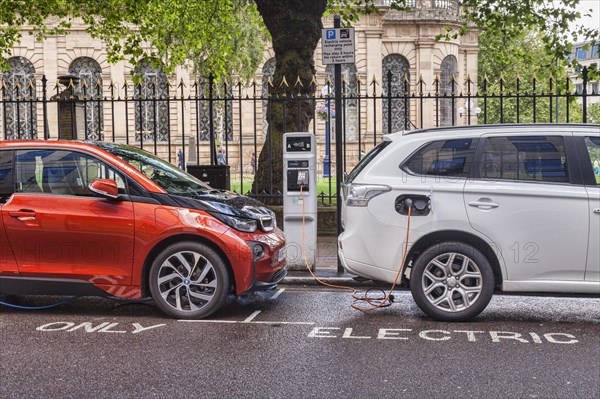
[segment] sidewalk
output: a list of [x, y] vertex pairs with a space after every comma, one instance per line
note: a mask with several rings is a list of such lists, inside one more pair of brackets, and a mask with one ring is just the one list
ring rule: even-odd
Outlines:
[[[371, 280], [364, 281], [360, 281], [354, 278], [357, 276], [347, 273], [346, 271], [338, 272], [337, 267], [337, 237], [333, 236], [317, 236], [317, 263], [313, 272], [316, 277], [329, 284], [340, 285], [354, 287], [365, 287], [376, 286]], [[311, 275], [308, 270], [288, 270], [288, 274], [279, 285], [307, 285], [322, 286]]]

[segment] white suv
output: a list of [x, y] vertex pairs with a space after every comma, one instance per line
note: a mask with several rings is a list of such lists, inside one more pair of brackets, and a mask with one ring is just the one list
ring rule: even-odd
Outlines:
[[543, 293], [600, 294], [600, 125], [533, 124], [440, 128], [389, 135], [364, 158], [349, 175], [343, 187], [342, 220], [344, 231], [339, 237], [339, 254], [343, 265], [350, 273], [380, 281], [393, 282], [402, 263], [410, 214], [409, 245], [402, 276], [409, 279], [413, 298], [424, 312], [435, 319], [447, 321], [463, 321], [475, 317], [487, 306], [494, 291]]

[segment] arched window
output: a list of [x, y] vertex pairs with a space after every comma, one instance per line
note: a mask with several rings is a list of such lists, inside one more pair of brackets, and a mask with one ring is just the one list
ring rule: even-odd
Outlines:
[[[224, 84], [217, 84], [213, 83], [212, 94], [212, 100], [218, 99], [218, 101], [213, 101], [213, 126], [215, 137], [223, 146], [227, 136], [227, 141], [233, 141], [235, 137], [233, 133], [233, 109], [234, 103], [231, 99], [233, 95], [233, 87], [227, 84], [226, 93], [224, 93]], [[209, 87], [210, 83], [209, 79], [204, 77], [199, 77], [197, 86], [198, 106], [198, 121], [199, 141], [210, 141], [210, 124], [211, 120], [210, 109], [210, 98], [211, 92]]]
[[198, 141], [210, 141], [210, 118], [209, 95], [210, 95], [209, 80], [203, 77], [199, 77], [197, 82], [196, 93], [198, 99], [197, 103], [198, 111]]
[[36, 99], [36, 90], [35, 69], [32, 63], [24, 57], [14, 57], [8, 60], [9, 70], [3, 73], [3, 78], [5, 89], [1, 95], [7, 99], [3, 102], [5, 139], [33, 139], [37, 138], [37, 126], [36, 103], [28, 100], [32, 100]]
[[456, 95], [457, 89], [456, 85], [453, 81], [457, 68], [457, 59], [452, 55], [448, 55], [443, 60], [441, 65], [439, 89], [440, 97], [440, 126], [451, 126], [455, 124], [452, 111], [453, 103], [452, 94]]
[[[344, 118], [345, 140], [357, 140], [359, 132], [358, 119], [358, 89], [356, 72], [357, 72], [355, 64], [342, 64], [341, 68], [342, 79], [343, 85], [345, 85], [342, 95], [347, 97], [342, 99], [345, 110], [342, 110], [342, 107], [336, 105], [336, 117], [340, 117]], [[326, 70], [327, 80], [331, 82], [332, 86], [335, 87], [334, 65], [327, 65]], [[333, 87], [331, 96], [334, 96]]]
[[135, 108], [136, 141], [140, 141], [143, 137], [143, 142], [152, 142], [156, 139], [158, 141], [167, 141], [170, 133], [169, 120], [168, 90], [167, 77], [163, 70], [159, 67], [154, 67], [150, 61], [144, 60], [135, 68], [134, 73], [140, 80], [135, 86], [134, 90]]
[[262, 123], [263, 138], [266, 138], [268, 130], [268, 117], [267, 113], [268, 107], [268, 100], [270, 87], [269, 84], [269, 79], [273, 79], [274, 74], [276, 65], [275, 59], [271, 58], [265, 62], [262, 72], [262, 108], [263, 110], [262, 115], [263, 125]]
[[[383, 119], [382, 120], [384, 134], [406, 129], [410, 127], [410, 101], [405, 101], [405, 78], [408, 79], [409, 69], [410, 68], [408, 60], [404, 57], [398, 54], [390, 54], [383, 59], [382, 66]], [[391, 114], [391, 126], [389, 125], [390, 119]], [[410, 86], [406, 88], [410, 91]], [[391, 76], [391, 81], [388, 77]]]
[[101, 68], [98, 62], [91, 58], [87, 57], [81, 57], [74, 60], [69, 67], [69, 74], [78, 76], [80, 79], [76, 88], [76, 91], [82, 98], [85, 97], [85, 118], [86, 128], [85, 135], [86, 139], [94, 140], [98, 140], [102, 139], [103, 122], [103, 115], [101, 101], [103, 97], [102, 92], [103, 91], [102, 84]]

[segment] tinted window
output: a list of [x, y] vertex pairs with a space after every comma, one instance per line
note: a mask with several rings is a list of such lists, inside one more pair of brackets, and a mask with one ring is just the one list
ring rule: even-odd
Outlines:
[[597, 186], [600, 185], [600, 138], [596, 137], [586, 137], [585, 142], [587, 147], [591, 162], [591, 166], [592, 166]]
[[18, 192], [33, 193], [47, 193], [52, 194], [92, 196], [96, 195], [88, 189], [88, 185], [95, 179], [107, 179], [116, 180], [120, 193], [125, 193], [125, 183], [121, 176], [110, 167], [90, 156], [81, 153], [65, 150], [37, 149], [35, 150], [21, 150], [16, 152], [16, 187]]
[[0, 203], [4, 203], [10, 196], [13, 192], [12, 171], [12, 151], [0, 151]]
[[487, 138], [480, 166], [480, 176], [484, 178], [534, 181], [569, 182], [565, 150], [562, 137], [524, 136], [508, 137]]
[[468, 175], [470, 166], [472, 163], [476, 146], [476, 139], [453, 139], [451, 140], [442, 140], [433, 142], [427, 145], [414, 154], [403, 166], [406, 171], [412, 174], [465, 177]]

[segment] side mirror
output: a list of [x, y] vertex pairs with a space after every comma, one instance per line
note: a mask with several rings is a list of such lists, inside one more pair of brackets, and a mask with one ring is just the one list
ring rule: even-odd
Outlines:
[[91, 191], [104, 197], [110, 199], [117, 199], [119, 194], [118, 193], [118, 188], [116, 183], [114, 180], [106, 179], [96, 179], [91, 182], [88, 187]]

